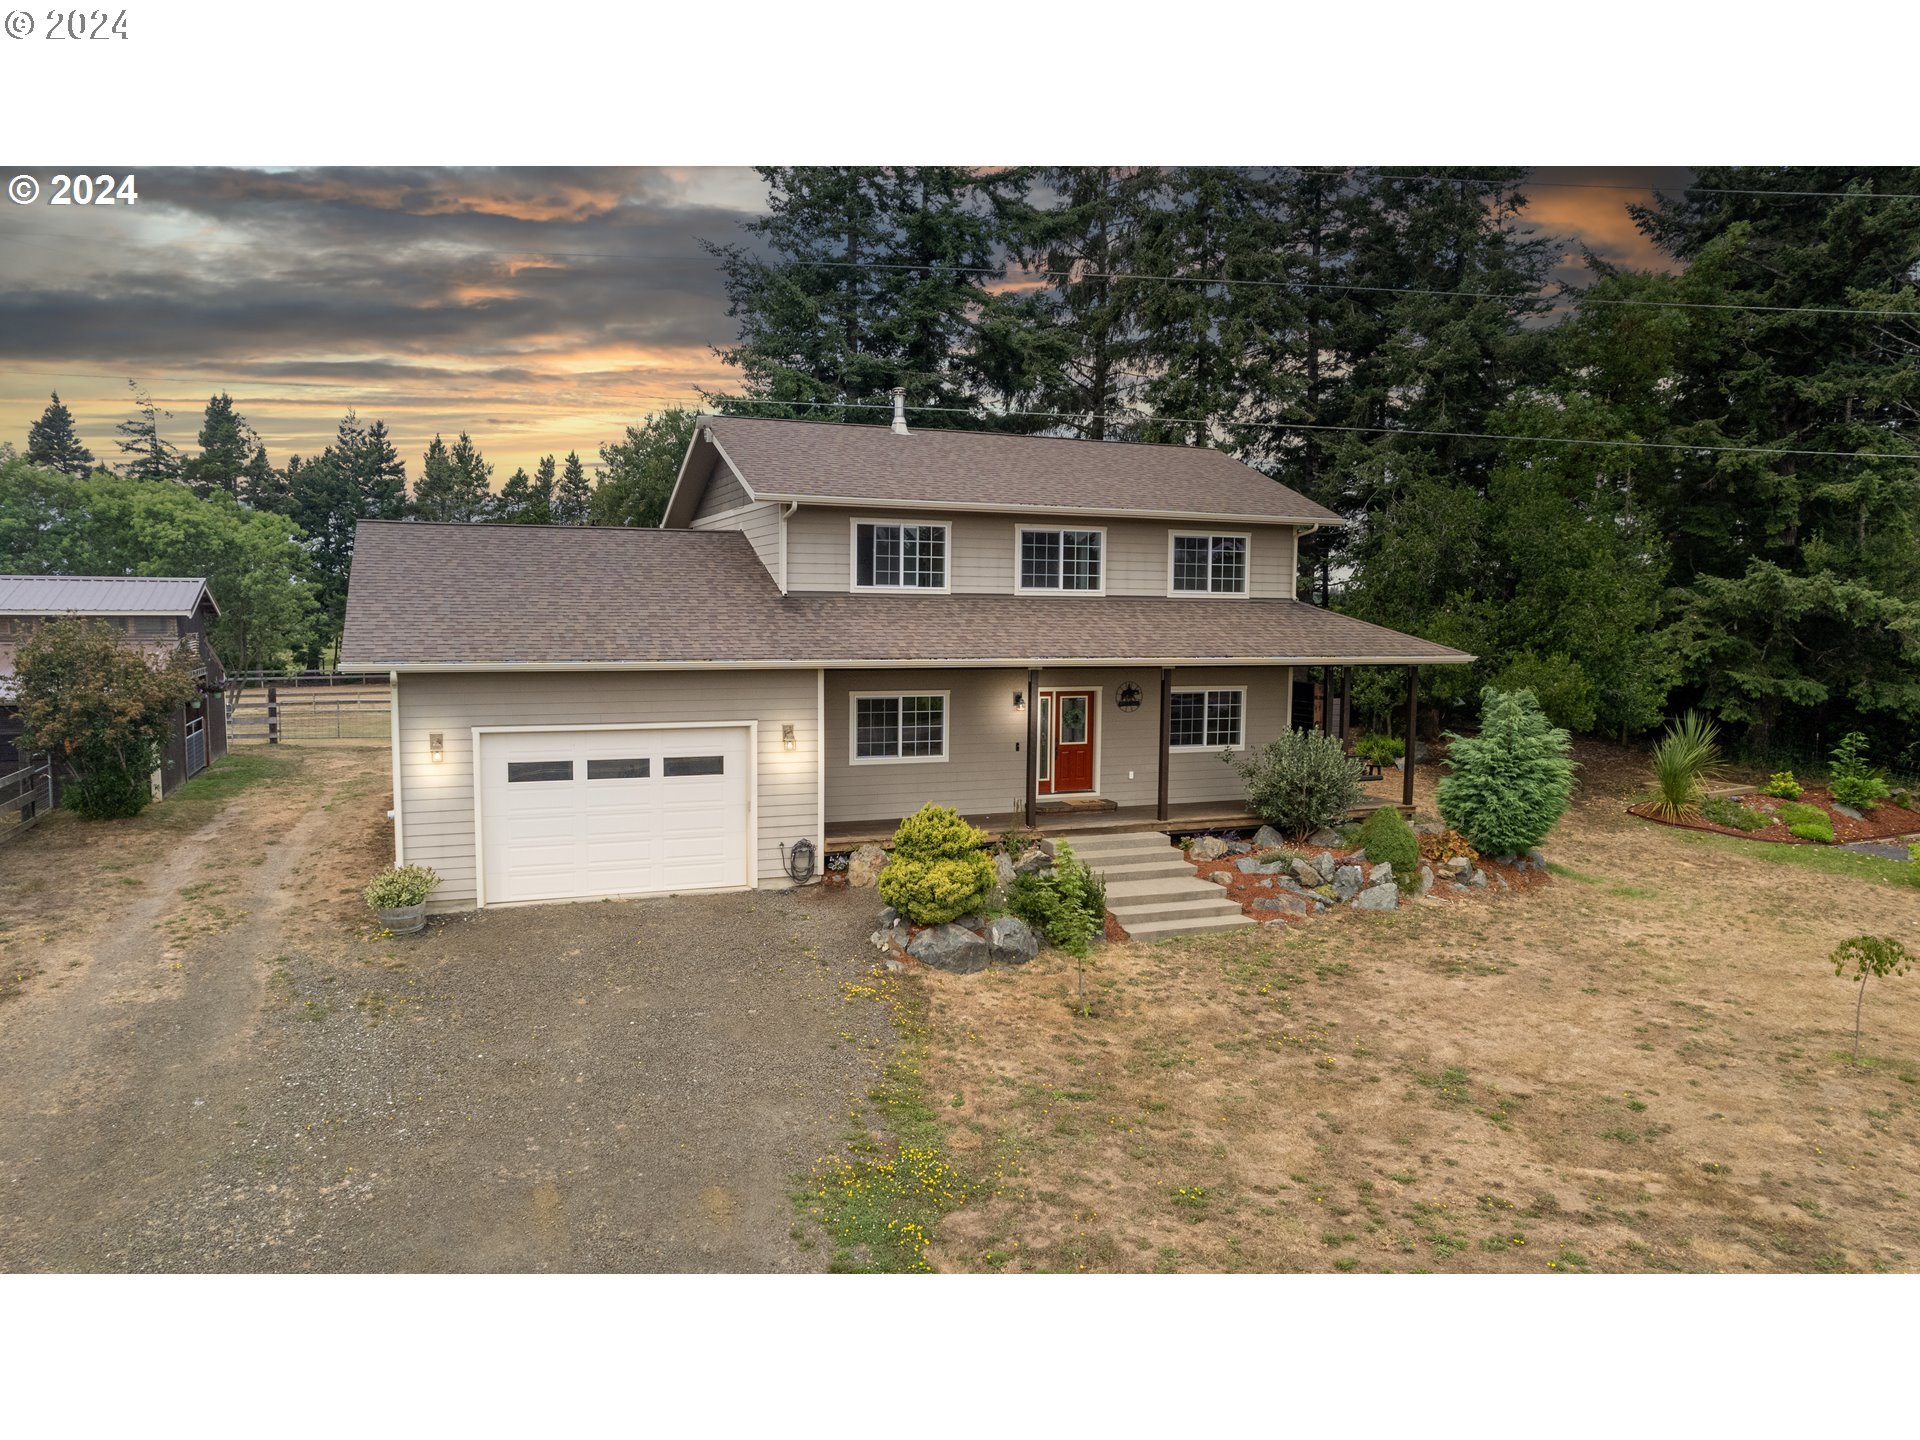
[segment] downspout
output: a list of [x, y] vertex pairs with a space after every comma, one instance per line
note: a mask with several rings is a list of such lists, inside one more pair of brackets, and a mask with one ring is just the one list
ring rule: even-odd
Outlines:
[[390, 735], [393, 807], [389, 813], [394, 825], [394, 864], [397, 869], [405, 864], [404, 853], [401, 753], [401, 731], [399, 711], [398, 670], [389, 670], [390, 701]]
[[788, 520], [797, 511], [800, 502], [796, 500], [789, 503], [780, 513], [779, 528], [779, 570], [778, 583], [779, 593], [783, 596], [788, 594], [787, 566], [788, 556]]
[[1296, 527], [1294, 532], [1292, 558], [1292, 589], [1289, 598], [1298, 599], [1298, 576], [1299, 542], [1302, 537], [1315, 533], [1323, 526], [1317, 522], [1305, 527]]

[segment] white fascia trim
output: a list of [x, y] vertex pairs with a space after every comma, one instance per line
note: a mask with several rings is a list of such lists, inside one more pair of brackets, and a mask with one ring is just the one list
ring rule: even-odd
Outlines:
[[1325, 654], [1285, 656], [1016, 656], [985, 658], [845, 659], [812, 658], [784, 660], [548, 662], [377, 663], [355, 669], [385, 669], [399, 674], [662, 672], [750, 670], [975, 669], [1193, 667], [1271, 667], [1348, 665], [1357, 667], [1462, 665], [1474, 663], [1478, 656], [1359, 656]]
[[1092, 516], [1110, 519], [1145, 519], [1174, 521], [1198, 526], [1236, 524], [1312, 526], [1347, 525], [1354, 523], [1344, 518], [1308, 517], [1254, 514], [1215, 514], [1167, 510], [1129, 509], [965, 501], [942, 499], [936, 501], [843, 497], [752, 491], [748, 491], [758, 499], [837, 508], [871, 508], [918, 511], [965, 511], [1046, 516]]

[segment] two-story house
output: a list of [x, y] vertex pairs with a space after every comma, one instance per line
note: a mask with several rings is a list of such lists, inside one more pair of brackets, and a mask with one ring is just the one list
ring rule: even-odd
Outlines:
[[1465, 663], [1472, 657], [1296, 600], [1298, 537], [1340, 517], [1216, 450], [910, 429], [898, 414], [892, 427], [732, 417], [701, 421], [658, 530], [363, 523], [357, 536], [341, 665], [392, 673], [396, 861], [432, 864], [443, 876], [436, 907], [787, 884], [796, 841], [820, 853], [878, 835], [927, 801], [948, 805], [987, 827], [1216, 824], [1244, 814], [1241, 779], [1220, 756], [1262, 745], [1291, 724], [1296, 668]]
[[220, 610], [204, 578], [92, 576], [0, 576], [0, 771], [9, 770], [17, 759], [18, 720], [11, 696], [15, 652], [19, 643], [44, 619], [83, 616], [109, 626], [127, 645], [158, 654], [189, 641], [199, 657], [200, 696], [177, 711], [153, 781], [156, 796], [163, 796], [225, 754], [227, 746], [225, 715], [221, 699], [225, 676], [207, 633]]

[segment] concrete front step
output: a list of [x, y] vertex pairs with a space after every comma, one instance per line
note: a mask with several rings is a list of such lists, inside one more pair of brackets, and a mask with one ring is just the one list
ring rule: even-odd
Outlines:
[[1238, 917], [1243, 913], [1238, 905], [1222, 894], [1209, 898], [1141, 902], [1128, 906], [1123, 914], [1119, 909], [1113, 912], [1130, 933], [1135, 925], [1164, 920], [1215, 917]]
[[1257, 922], [1236, 910], [1233, 916], [1208, 917], [1153, 921], [1134, 926], [1120, 921], [1132, 939], [1145, 942], [1253, 927]]
[[[1178, 853], [1164, 834], [1154, 832], [1143, 834], [1129, 834], [1107, 837], [1060, 837], [1068, 840], [1076, 856], [1090, 861], [1093, 857], [1114, 858], [1124, 855], [1152, 855], [1171, 851]], [[1051, 854], [1056, 846], [1050, 840], [1046, 847]]]
[[1220, 898], [1225, 894], [1221, 888], [1188, 874], [1184, 876], [1176, 875], [1149, 879], [1110, 881], [1107, 886], [1108, 905], [1119, 915], [1122, 905], [1149, 900]]
[[1085, 862], [1091, 870], [1106, 877], [1109, 882], [1181, 877], [1194, 878], [1194, 867], [1176, 854], [1169, 858], [1129, 859], [1119, 863], [1090, 858]]

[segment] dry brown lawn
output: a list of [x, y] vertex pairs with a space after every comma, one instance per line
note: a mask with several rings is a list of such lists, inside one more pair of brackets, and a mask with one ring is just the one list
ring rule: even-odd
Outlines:
[[985, 1181], [979, 1196], [943, 1221], [930, 1259], [948, 1270], [1771, 1271], [1914, 1270], [1920, 1257], [1920, 974], [1874, 983], [1866, 998], [1862, 1066], [1849, 1063], [1855, 991], [1824, 960], [1836, 943], [1859, 932], [1920, 938], [1920, 890], [1771, 861], [1737, 841], [1667, 830], [1623, 814], [1635, 776], [1619, 755], [1593, 747], [1576, 807], [1545, 848], [1568, 873], [1531, 894], [1423, 902], [1392, 915], [1350, 914], [1179, 943], [1107, 946], [1087, 971], [1095, 1015], [1075, 1011], [1072, 963], [1051, 955], [1023, 970], [913, 977], [930, 992], [929, 1086], [957, 1163]]

